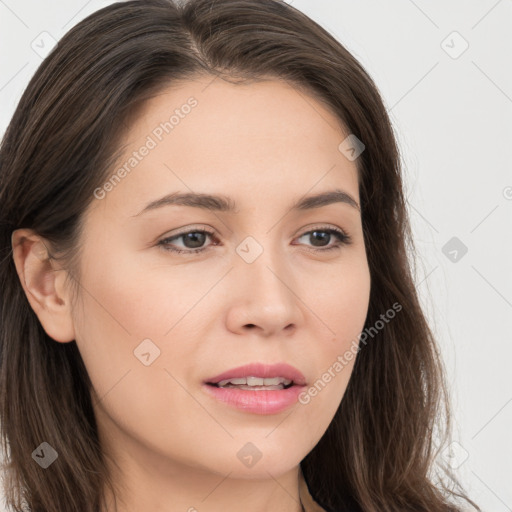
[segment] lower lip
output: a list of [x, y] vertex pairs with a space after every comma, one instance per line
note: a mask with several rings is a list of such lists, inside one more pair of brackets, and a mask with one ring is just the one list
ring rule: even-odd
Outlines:
[[263, 415], [279, 413], [297, 402], [299, 395], [306, 386], [302, 386], [294, 385], [286, 389], [278, 390], [246, 390], [234, 388], [222, 388], [206, 384], [204, 384], [205, 391], [215, 398], [231, 406], [244, 411]]

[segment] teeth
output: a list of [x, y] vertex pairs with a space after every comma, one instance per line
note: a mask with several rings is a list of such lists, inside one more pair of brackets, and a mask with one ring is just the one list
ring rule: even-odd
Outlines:
[[236, 385], [244, 384], [248, 383], [246, 382], [246, 378], [232, 378], [234, 379], [230, 379], [222, 381], [219, 384], [219, 386], [222, 385], [229, 383]]
[[260, 386], [238, 385], [234, 386], [236, 385], [227, 384], [227, 385], [222, 387], [223, 389], [230, 388], [236, 388], [242, 390], [246, 390], [255, 391], [264, 390], [268, 391], [273, 390], [283, 390], [284, 388], [283, 384], [282, 384], [275, 386]]
[[[247, 379], [247, 385], [250, 386], [260, 386], [265, 385], [265, 379], [256, 377], [248, 376]], [[278, 382], [274, 383], [276, 384], [272, 383], [271, 384], [276, 385], [280, 383]], [[268, 386], [270, 383], [267, 383]]]
[[[232, 378], [220, 381], [217, 385], [220, 387], [226, 387], [226, 385], [231, 384], [237, 386], [278, 386], [283, 383], [283, 386], [287, 386], [292, 383], [292, 381], [281, 377], [268, 378], [264, 378], [249, 376], [246, 378]], [[283, 389], [280, 387], [276, 389]]]

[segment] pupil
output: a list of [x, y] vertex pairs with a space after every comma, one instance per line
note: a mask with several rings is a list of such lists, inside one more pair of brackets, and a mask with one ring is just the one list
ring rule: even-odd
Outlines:
[[[327, 238], [331, 235], [330, 234], [325, 232], [326, 231], [313, 231], [311, 235], [311, 236], [315, 237], [317, 235], [321, 242], [322, 238], [323, 240], [328, 242]], [[312, 245], [316, 245], [315, 243]], [[315, 240], [315, 238], [312, 239]]]
[[[188, 241], [192, 242], [192, 246], [186, 246], [189, 248], [196, 248], [201, 247], [204, 243], [204, 238], [206, 235], [205, 233], [195, 232], [193, 233], [189, 233], [185, 235], [185, 241]], [[199, 240], [197, 239], [199, 236]], [[185, 245], [187, 245], [186, 242]]]

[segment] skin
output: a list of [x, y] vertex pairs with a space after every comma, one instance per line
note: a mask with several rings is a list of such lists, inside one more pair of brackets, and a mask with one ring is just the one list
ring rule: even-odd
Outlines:
[[[334, 114], [314, 98], [278, 80], [237, 86], [211, 77], [175, 85], [149, 100], [125, 136], [126, 152], [119, 165], [141, 146], [156, 127], [193, 95], [199, 103], [104, 199], [94, 198], [86, 213], [80, 267], [80, 300], [74, 305], [65, 268], [47, 260], [44, 241], [30, 230], [16, 230], [13, 235], [13, 255], [23, 288], [44, 329], [57, 343], [76, 341], [94, 387], [94, 407], [105, 452], [118, 464], [112, 467], [120, 512], [151, 511], [301, 511], [298, 492], [299, 463], [317, 443], [332, 420], [347, 387], [355, 358], [306, 405], [298, 403], [278, 414], [259, 415], [234, 409], [205, 394], [201, 382], [230, 368], [255, 361], [266, 363], [286, 362], [301, 370], [310, 386], [359, 338], [368, 311], [370, 280], [359, 209], [340, 202], [310, 210], [290, 211], [291, 205], [301, 197], [338, 188], [348, 193], [359, 203], [356, 162], [348, 160], [338, 147], [346, 135]], [[237, 202], [237, 213], [216, 212], [185, 206], [165, 206], [137, 216], [146, 204], [170, 192], [223, 193]], [[186, 255], [166, 252], [157, 241], [198, 228], [213, 230], [215, 235], [204, 238], [202, 253]], [[319, 228], [338, 228], [350, 235], [353, 243], [323, 253], [308, 231]], [[248, 235], [254, 238], [264, 251], [254, 262], [248, 264], [235, 250]], [[160, 356], [146, 367], [133, 352], [147, 337], [160, 349]], [[250, 441], [263, 455], [251, 468], [244, 465], [236, 454]], [[185, 250], [195, 248], [182, 237], [170, 244]], [[327, 236], [326, 247], [338, 244], [335, 235]]]

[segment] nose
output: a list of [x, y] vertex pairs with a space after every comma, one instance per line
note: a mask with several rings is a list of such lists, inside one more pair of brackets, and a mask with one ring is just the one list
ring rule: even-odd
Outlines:
[[298, 285], [291, 269], [284, 259], [277, 254], [277, 250], [267, 248], [253, 261], [249, 263], [242, 258], [238, 259], [231, 274], [230, 296], [228, 300], [227, 327], [233, 332], [246, 335], [248, 331], [254, 331], [265, 337], [282, 334], [289, 335], [302, 323], [304, 304], [298, 292]]

